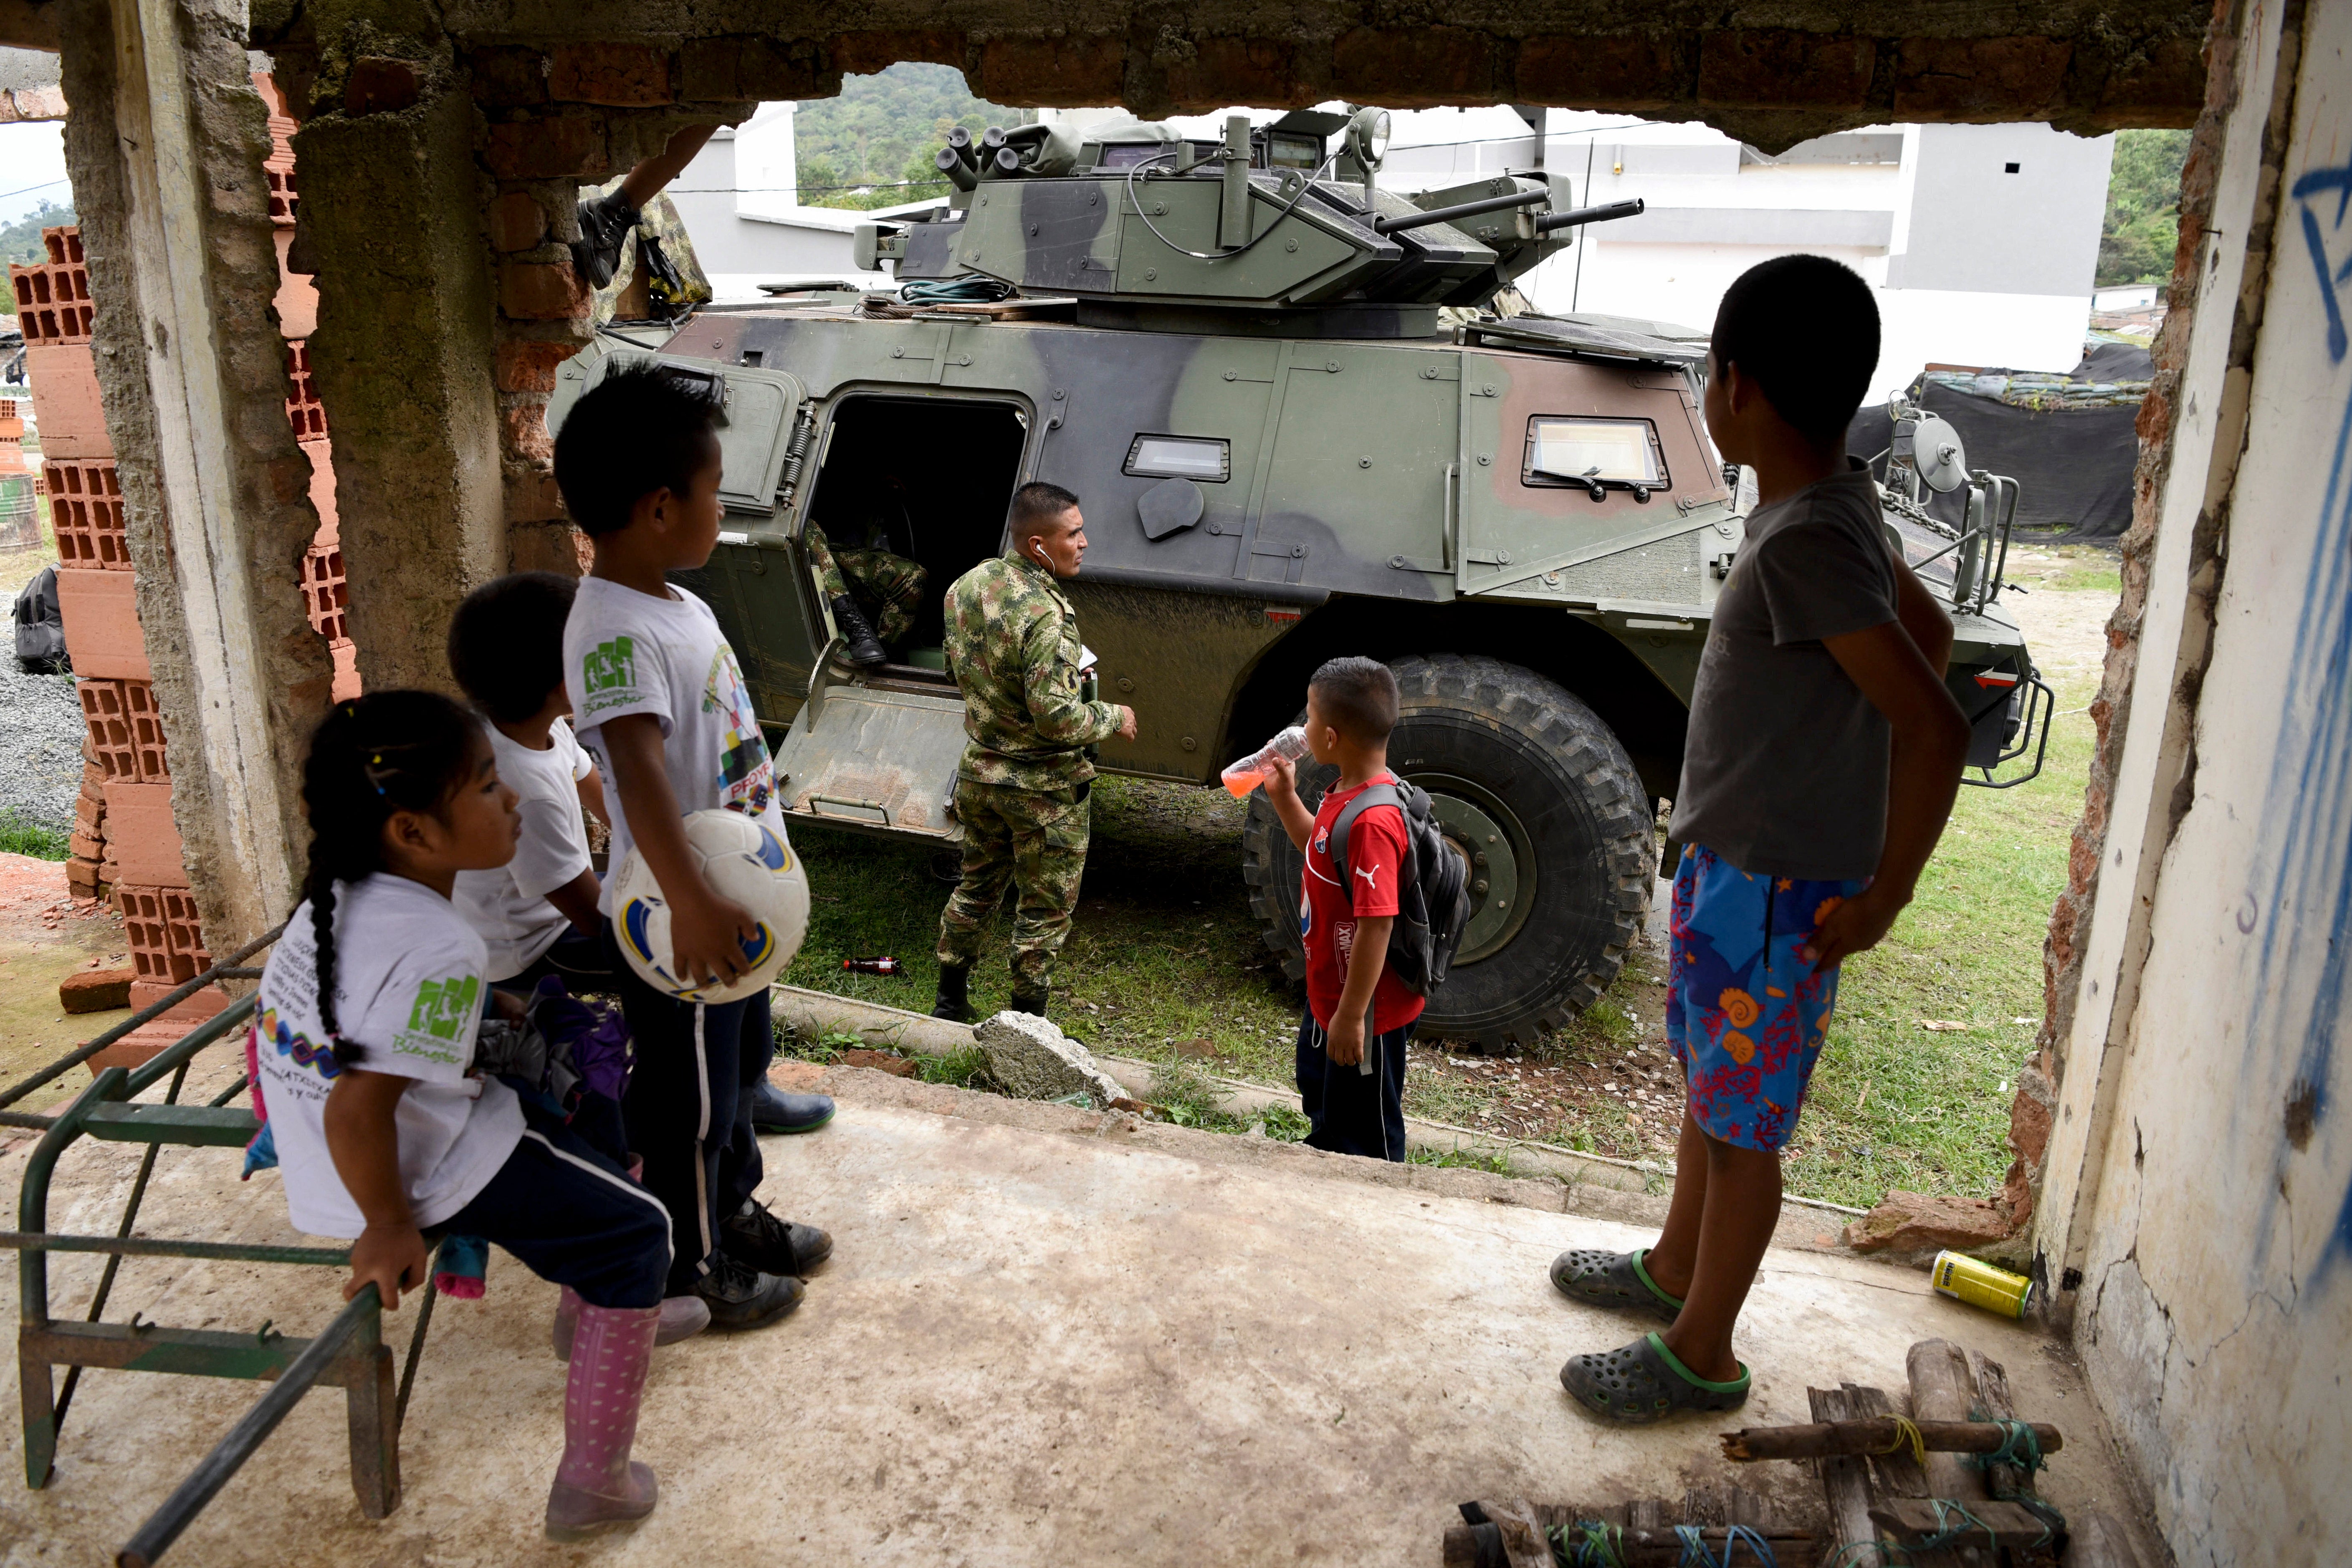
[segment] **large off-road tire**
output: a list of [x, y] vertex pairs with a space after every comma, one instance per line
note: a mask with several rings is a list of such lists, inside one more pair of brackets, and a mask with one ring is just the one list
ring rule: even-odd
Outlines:
[[[1430, 999], [1420, 1037], [1473, 1042], [1489, 1049], [1533, 1042], [1597, 999], [1614, 978], [1641, 928], [1656, 859], [1649, 800], [1622, 743], [1591, 710], [1559, 686], [1526, 669], [1488, 658], [1438, 654], [1399, 658], [1391, 665], [1401, 687], [1402, 712], [1387, 752], [1393, 772], [1431, 793], [1452, 843], [1470, 859], [1474, 913], [1454, 967]], [[1302, 860], [1262, 792], [1253, 796], [1244, 829], [1244, 877], [1266, 942], [1295, 980], [1305, 974], [1297, 911]], [[1300, 794], [1311, 810], [1336, 776], [1336, 769], [1309, 763], [1299, 768]]]

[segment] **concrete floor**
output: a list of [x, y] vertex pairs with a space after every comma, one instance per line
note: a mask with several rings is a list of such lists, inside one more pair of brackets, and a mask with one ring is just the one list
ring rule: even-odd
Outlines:
[[[396, 1568], [487, 1563], [1433, 1563], [1455, 1503], [1477, 1496], [1620, 1501], [1730, 1477], [1804, 1511], [1819, 1494], [1804, 1466], [1725, 1466], [1714, 1434], [1738, 1426], [1806, 1419], [1807, 1383], [1902, 1384], [1905, 1349], [1920, 1337], [1954, 1337], [2007, 1363], [2022, 1411], [2067, 1433], [2045, 1490], [2063, 1506], [2128, 1510], [2093, 1406], [2050, 1340], [1930, 1295], [1924, 1275], [1801, 1247], [1775, 1250], [1749, 1306], [1745, 1343], [1759, 1391], [1738, 1416], [1635, 1433], [1603, 1428], [1571, 1407], [1555, 1378], [1565, 1354], [1624, 1342], [1638, 1328], [1557, 1296], [1544, 1268], [1564, 1245], [1638, 1245], [1663, 1204], [1650, 1196], [1369, 1162], [834, 1069], [823, 1080], [844, 1107], [823, 1133], [767, 1142], [770, 1194], [783, 1212], [829, 1226], [838, 1248], [794, 1319], [754, 1335], [704, 1338], [659, 1352], [637, 1451], [661, 1473], [663, 1506], [635, 1534], [570, 1550], [541, 1542], [539, 1513], [559, 1450], [562, 1369], [545, 1348], [552, 1291], [500, 1255], [484, 1303], [442, 1302], [404, 1439], [406, 1502], [382, 1524], [362, 1520], [349, 1489], [340, 1394], [311, 1394], [183, 1539], [173, 1562]], [[102, 1563], [252, 1400], [256, 1386], [146, 1374], [94, 1373], [75, 1402], [50, 1489], [24, 1491], [17, 1432], [0, 1445], [0, 1563]], [[313, 1330], [340, 1297], [323, 1271], [130, 1260], [110, 1314], [184, 1326]], [[159, 1168], [143, 1232], [226, 1239], [288, 1236], [274, 1175], [238, 1187], [230, 1153], [175, 1150]], [[110, 1227], [134, 1163], [130, 1150], [84, 1143], [62, 1165], [53, 1224]], [[59, 1309], [79, 1315], [96, 1260], [58, 1257]], [[28, 1142], [0, 1151], [0, 1192], [14, 1193]]]

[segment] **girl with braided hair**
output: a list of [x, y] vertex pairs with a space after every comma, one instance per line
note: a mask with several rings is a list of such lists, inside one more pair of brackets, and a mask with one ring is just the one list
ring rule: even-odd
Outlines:
[[574, 1300], [563, 1449], [545, 1512], [549, 1537], [567, 1541], [649, 1514], [657, 1491], [651, 1469], [628, 1459], [671, 1258], [667, 1211], [592, 1145], [521, 1100], [503, 1081], [470, 1071], [488, 986], [486, 945], [449, 902], [457, 872], [502, 867], [514, 852], [520, 819], [480, 723], [457, 703], [433, 692], [391, 689], [337, 705], [313, 734], [302, 789], [312, 834], [303, 899], [268, 963], [260, 986], [253, 1049], [293, 1225], [307, 1232], [354, 1240], [346, 1300], [373, 1282], [388, 1310], [430, 1270], [428, 1237], [455, 1232], [494, 1241]]

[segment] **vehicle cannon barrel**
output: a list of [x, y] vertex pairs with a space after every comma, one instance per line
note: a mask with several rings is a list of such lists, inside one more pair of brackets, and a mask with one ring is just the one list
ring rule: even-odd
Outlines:
[[1538, 234], [1549, 234], [1563, 228], [1640, 216], [1645, 209], [1645, 203], [1641, 197], [1630, 200], [1576, 209], [1562, 213], [1546, 215], [1537, 220], [1536, 226]]
[[[1537, 188], [1433, 209], [1409, 216], [1376, 219], [1371, 226], [1375, 233], [1383, 235], [1417, 228], [1514, 207], [1538, 205], [1549, 200], [1549, 190]], [[1638, 209], [1639, 203], [1628, 204]], [[1596, 213], [1602, 209], [1586, 209]]]

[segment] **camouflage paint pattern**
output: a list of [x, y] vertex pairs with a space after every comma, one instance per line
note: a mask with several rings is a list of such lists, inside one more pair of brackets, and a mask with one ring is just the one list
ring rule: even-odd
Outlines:
[[[591, 317], [597, 326], [612, 321], [620, 294], [630, 286], [638, 268], [642, 237], [655, 238], [677, 277], [678, 286], [673, 290], [650, 272], [647, 277], [648, 297], [658, 306], [672, 311], [709, 302], [714, 297], [682, 220], [667, 195], [657, 195], [641, 209], [639, 224], [624, 238], [612, 281], [593, 294]], [[583, 187], [582, 199], [588, 200], [616, 189], [625, 174], [597, 187]]]
[[1008, 885], [1017, 889], [1013, 927], [1011, 969], [1016, 994], [1039, 996], [1048, 989], [1056, 955], [1068, 937], [1076, 910], [1089, 837], [1089, 804], [1074, 786], [1044, 791], [980, 784], [959, 777], [953, 801], [964, 831], [961, 878], [943, 911], [937, 956], [942, 965], [968, 968], [979, 960], [982, 927], [1002, 901]]
[[812, 524], [804, 532], [812, 569], [817, 573], [825, 599], [848, 595], [873, 614], [877, 634], [885, 644], [901, 644], [913, 630], [922, 607], [929, 574], [920, 564], [882, 549], [833, 549], [823, 530]]
[[1079, 668], [1081, 650], [1076, 613], [1053, 575], [1043, 567], [1006, 554], [984, 561], [954, 583], [947, 595], [946, 664], [964, 700], [967, 745], [959, 764], [959, 781], [1045, 793], [1071, 788], [1096, 776], [1084, 748], [1114, 736], [1123, 721], [1117, 705], [1081, 698]]

